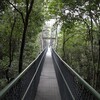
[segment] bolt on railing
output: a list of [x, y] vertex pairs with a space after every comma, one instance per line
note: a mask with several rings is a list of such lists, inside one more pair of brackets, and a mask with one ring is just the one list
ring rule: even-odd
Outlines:
[[44, 49], [43, 51], [31, 64], [21, 73], [10, 83], [0, 92], [0, 100], [34, 100], [36, 93], [39, 81], [42, 68], [44, 61], [45, 56], [47, 49]]
[[62, 60], [60, 56], [53, 50], [52, 51], [52, 55], [53, 59], [56, 72], [58, 82], [61, 96], [62, 100], [100, 100], [100, 94], [93, 88], [80, 76], [66, 63]]

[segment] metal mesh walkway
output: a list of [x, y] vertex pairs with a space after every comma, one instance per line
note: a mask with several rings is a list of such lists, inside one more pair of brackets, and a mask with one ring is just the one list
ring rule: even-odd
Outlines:
[[[46, 54], [47, 48], [45, 49], [44, 49], [32, 63], [25, 69], [11, 82], [2, 90], [0, 92], [0, 100], [100, 100], [100, 94], [92, 87], [80, 76], [66, 63], [62, 60], [60, 56], [52, 49], [52, 56], [51, 58], [50, 49]], [[55, 71], [56, 69], [56, 74], [55, 76]], [[60, 92], [59, 94], [59, 90], [60, 88]], [[46, 55], [46, 57], [45, 58], [45, 53]], [[42, 68], [42, 66], [43, 67], [43, 71]], [[57, 74], [57, 79], [56, 77]], [[40, 83], [39, 81], [40, 78]], [[58, 84], [57, 82], [58, 79]], [[58, 86], [59, 83], [59, 88]], [[45, 63], [44, 61], [45, 59]], [[43, 65], [44, 63], [44, 67]], [[54, 69], [55, 66], [55, 70]], [[42, 73], [41, 72], [42, 69]]]
[[55, 73], [54, 67], [52, 59], [50, 52], [50, 49], [49, 49], [46, 55], [46, 56], [42, 72], [40, 78], [40, 80], [36, 96], [35, 100], [61, 100], [60, 94], [58, 86], [57, 79]]

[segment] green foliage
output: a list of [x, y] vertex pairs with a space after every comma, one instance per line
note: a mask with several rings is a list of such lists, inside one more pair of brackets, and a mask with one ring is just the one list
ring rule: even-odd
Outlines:
[[4, 88], [2, 87], [5, 87], [7, 85], [7, 81], [4, 79], [0, 79], [0, 90]]
[[[100, 72], [100, 61], [99, 59], [100, 55], [98, 55], [100, 51], [99, 50], [100, 45], [98, 44], [100, 39], [100, 4], [99, 0], [44, 0], [35, 0], [34, 5], [33, 3], [33, 8], [28, 20], [28, 26], [26, 34], [26, 38], [24, 52], [24, 56], [23, 58], [24, 62], [24, 66], [23, 70], [32, 60], [34, 60], [40, 51], [41, 47], [40, 46], [40, 38], [39, 34], [42, 30], [43, 25], [45, 21], [53, 18], [57, 19], [57, 21], [55, 27], [57, 27], [59, 23], [61, 26], [61, 30], [59, 34], [58, 35], [58, 43], [57, 50], [64, 60], [74, 69], [85, 79], [93, 86], [99, 91], [98, 83], [97, 80], [99, 80], [100, 76], [98, 73]], [[25, 0], [10, 0], [12, 4], [10, 4], [7, 0], [4, 0], [0, 1], [0, 72], [3, 73], [1, 77], [0, 76], [0, 81], [1, 87], [5, 82], [5, 78], [4, 78], [6, 69], [9, 69], [9, 74], [10, 78], [15, 77], [18, 73], [18, 68], [19, 50], [22, 40], [22, 33], [24, 28], [24, 24], [22, 18], [22, 16], [25, 21], [26, 10], [27, 11], [26, 7], [26, 3]], [[8, 68], [10, 60], [11, 57], [12, 59], [10, 68]], [[15, 25], [13, 29], [13, 26], [13, 25], [15, 21]], [[30, 6], [29, 4], [28, 8], [28, 10]], [[31, 0], [29, 0], [30, 3]]]
[[4, 11], [7, 5], [6, 4], [6, 0], [1, 0], [0, 3], [0, 12]]
[[[0, 13], [0, 74], [0, 88], [4, 87], [7, 81], [5, 77], [6, 75], [6, 70], [9, 70], [8, 75], [10, 79], [13, 78], [15, 78], [18, 74], [18, 68], [19, 52], [20, 54], [19, 50], [20, 48], [23, 29], [23, 24], [22, 17], [18, 11], [8, 2], [6, 2], [7, 6], [3, 13]], [[43, 0], [38, 0], [36, 1], [35, 2], [32, 11], [32, 12], [29, 17], [29, 22], [27, 31], [26, 35], [26, 39], [24, 53], [24, 58], [23, 56], [24, 62], [23, 69], [27, 67], [36, 57], [39, 54], [40, 50], [40, 41], [38, 37], [39, 37], [39, 33], [42, 31], [42, 27], [44, 22], [44, 16], [42, 10], [43, 12]], [[25, 16], [26, 12], [25, 12], [26, 10], [25, 5], [26, 5], [25, 1], [21, 0], [16, 0], [16, 2], [11, 0], [11, 2], [19, 11], [23, 13], [23, 16]], [[14, 28], [13, 29], [14, 22], [15, 24]], [[11, 64], [9, 68], [9, 66], [11, 60]], [[5, 83], [3, 86], [2, 83]]]
[[[48, 9], [50, 16], [54, 15], [56, 19], [57, 18], [58, 23], [61, 24], [61, 31], [58, 35], [58, 43], [57, 50], [58, 52], [67, 63], [71, 66], [87, 81], [95, 88], [99, 91], [100, 91], [98, 87], [97, 87], [100, 82], [100, 80], [98, 83], [99, 78], [97, 73], [99, 73], [100, 67], [100, 53], [99, 49], [100, 45], [98, 44], [100, 39], [100, 22], [100, 16], [99, 12], [100, 8], [100, 4], [99, 0], [91, 0], [93, 1], [87, 0], [60, 0], [56, 0], [48, 3]], [[62, 49], [61, 47], [62, 45]], [[98, 76], [98, 80], [97, 78]], [[60, 6], [61, 5], [63, 6]]]

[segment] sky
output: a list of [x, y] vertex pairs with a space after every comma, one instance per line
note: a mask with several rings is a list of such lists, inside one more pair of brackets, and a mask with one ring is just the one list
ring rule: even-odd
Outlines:
[[[50, 19], [50, 20], [45, 22], [48, 27], [52, 28], [53, 25], [56, 21], [56, 19]], [[58, 34], [59, 33], [61, 28], [61, 24], [59, 24], [57, 30]], [[51, 30], [50, 31], [51, 33]], [[56, 31], [55, 30], [55, 32], [56, 32]]]
[[56, 19], [50, 19], [50, 20], [45, 22], [47, 26], [52, 27], [53, 24], [55, 23]]

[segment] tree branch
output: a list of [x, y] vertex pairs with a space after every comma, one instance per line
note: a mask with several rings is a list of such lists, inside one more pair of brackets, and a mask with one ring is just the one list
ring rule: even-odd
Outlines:
[[26, 12], [28, 12], [28, 10], [29, 0], [26, 0]]
[[83, 21], [86, 25], [89, 30], [90, 28], [90, 26], [89, 25], [84, 18], [80, 15], [78, 11], [76, 10], [78, 14], [79, 18], [79, 20]]
[[73, 34], [73, 35], [69, 37], [65, 40], [63, 44], [64, 44], [71, 38], [77, 34]]
[[33, 6], [35, 0], [31, 0], [28, 12], [28, 14], [30, 14]]
[[17, 9], [15, 5], [8, 0], [8, 3], [13, 6], [13, 7], [21, 16], [23, 23], [24, 25], [25, 21], [24, 23], [24, 17], [22, 12], [18, 9]]

